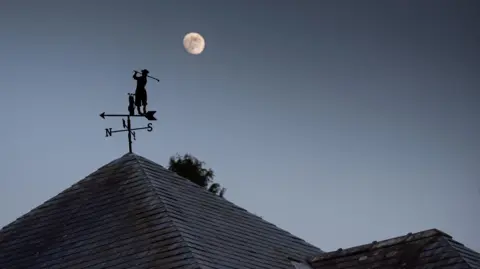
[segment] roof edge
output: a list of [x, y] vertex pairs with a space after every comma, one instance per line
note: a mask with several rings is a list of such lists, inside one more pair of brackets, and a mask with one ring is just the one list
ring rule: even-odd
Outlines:
[[[477, 268], [477, 266], [480, 265], [480, 253], [466, 246], [462, 243], [453, 239], [452, 237], [446, 237], [448, 238], [444, 238], [444, 239], [448, 245], [452, 248], [456, 250], [457, 254], [462, 261], [472, 268]], [[478, 265], [472, 264], [472, 260], [475, 260], [478, 264]], [[467, 252], [468, 254], [465, 253]], [[468, 255], [468, 260], [467, 258]]]
[[407, 242], [411, 242], [427, 238], [439, 236], [443, 236], [451, 239], [452, 237], [448, 234], [437, 229], [434, 228], [414, 233], [409, 233], [405, 235], [390, 238], [379, 241], [374, 241], [370, 243], [347, 248], [345, 249], [340, 248], [335, 251], [325, 252], [318, 255], [310, 259], [310, 262], [324, 261], [326, 260], [353, 255], [369, 251], [373, 249], [379, 249], [389, 247]]

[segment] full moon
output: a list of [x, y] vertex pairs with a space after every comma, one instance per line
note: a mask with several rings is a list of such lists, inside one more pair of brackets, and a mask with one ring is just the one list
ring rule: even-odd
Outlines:
[[195, 55], [201, 54], [205, 48], [205, 41], [203, 37], [198, 33], [191, 32], [191, 33], [186, 34], [183, 40], [183, 43], [184, 47], [188, 53]]

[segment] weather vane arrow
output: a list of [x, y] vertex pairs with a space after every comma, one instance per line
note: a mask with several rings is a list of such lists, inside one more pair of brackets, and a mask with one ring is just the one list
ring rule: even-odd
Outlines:
[[156, 111], [148, 111], [147, 113], [139, 115], [123, 114], [107, 114], [104, 112], [99, 115], [103, 120], [106, 117], [123, 117], [128, 119], [122, 119], [123, 129], [115, 130], [111, 128], [105, 128], [105, 137], [111, 137], [114, 133], [127, 132], [128, 134], [128, 138], [129, 152], [132, 153], [132, 138], [136, 141], [136, 135], [135, 131], [140, 130], [146, 130], [152, 133], [153, 129], [152, 123], [148, 123], [145, 127], [132, 128], [131, 123], [131, 117], [144, 117], [151, 121], [156, 121], [154, 115]]
[[148, 120], [150, 121], [154, 121], [158, 120], [154, 117], [154, 113], [155, 115], [156, 111], [149, 111], [144, 114], [138, 115], [120, 114], [107, 114], [104, 112], [101, 113], [100, 116], [103, 119], [105, 119], [105, 117], [144, 117]]

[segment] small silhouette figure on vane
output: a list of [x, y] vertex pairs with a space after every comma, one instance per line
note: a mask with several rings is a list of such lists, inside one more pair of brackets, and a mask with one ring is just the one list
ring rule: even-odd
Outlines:
[[[139, 115], [148, 113], [147, 112], [147, 90], [146, 92], [147, 77], [149, 73], [149, 71], [145, 69], [144, 68], [141, 72], [141, 76], [137, 76], [138, 72], [139, 71], [134, 71], [133, 79], [137, 80], [137, 84], [135, 94], [135, 106], [137, 107], [137, 111]], [[142, 105], [143, 107], [143, 113], [139, 110]]]
[[135, 94], [133, 93], [128, 93], [129, 104], [128, 108], [129, 114], [130, 116], [134, 116], [135, 114]]

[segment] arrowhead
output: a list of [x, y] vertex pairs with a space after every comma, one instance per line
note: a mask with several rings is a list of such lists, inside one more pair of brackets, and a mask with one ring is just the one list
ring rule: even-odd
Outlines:
[[154, 113], [155, 115], [156, 111], [149, 111], [144, 115], [148, 120], [153, 121], [157, 120], [156, 119], [154, 116]]
[[104, 112], [100, 114], [100, 117], [104, 119], [105, 119], [105, 112]]

